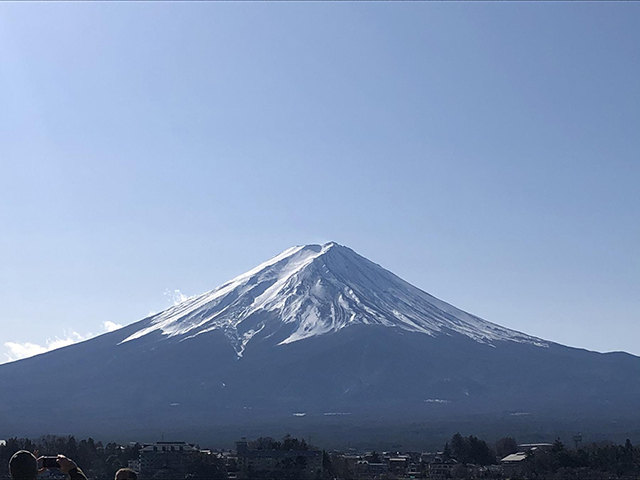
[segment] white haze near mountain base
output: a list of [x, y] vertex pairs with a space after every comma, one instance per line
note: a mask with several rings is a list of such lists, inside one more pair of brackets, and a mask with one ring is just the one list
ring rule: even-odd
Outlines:
[[[4, 346], [6, 350], [4, 353], [6, 359], [3, 363], [0, 359], [0, 364], [18, 360], [44, 353], [76, 343], [87, 340], [102, 334], [111, 332], [123, 327], [123, 325], [110, 321], [104, 321], [101, 327], [102, 331], [97, 334], [88, 333], [84, 335], [75, 331], [70, 333], [64, 332], [62, 336], [57, 336], [53, 338], [47, 339], [43, 345], [31, 342], [5, 342]], [[163, 294], [169, 303], [175, 306], [191, 298], [182, 293], [180, 289], [166, 289]], [[150, 311], [149, 316], [157, 314], [155, 311]]]
[[102, 332], [95, 335], [91, 333], [84, 335], [74, 331], [70, 333], [65, 333], [61, 336], [46, 340], [44, 345], [28, 342], [5, 342], [4, 346], [6, 350], [5, 354], [6, 360], [4, 363], [18, 360], [44, 353], [92, 338], [103, 333], [108, 333], [123, 327], [121, 325], [111, 321], [105, 321], [102, 325]]

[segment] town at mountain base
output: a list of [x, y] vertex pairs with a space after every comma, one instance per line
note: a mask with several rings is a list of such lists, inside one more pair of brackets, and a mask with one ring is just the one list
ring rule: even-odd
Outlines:
[[73, 433], [79, 435], [137, 434], [153, 437], [162, 432], [177, 432], [183, 437], [212, 438], [224, 432], [235, 439], [242, 431], [254, 436], [273, 431], [274, 424], [305, 435], [312, 432], [330, 438], [330, 432], [346, 428], [354, 441], [377, 429], [402, 432], [448, 424], [447, 430], [463, 424], [488, 427], [502, 421], [533, 431], [558, 425], [585, 430], [597, 423], [602, 432], [625, 436], [624, 429], [638, 427], [636, 407], [640, 398], [640, 358], [624, 353], [598, 353], [564, 346], [495, 325], [456, 308], [411, 285], [390, 272], [339, 244], [296, 246], [218, 288], [121, 329], [90, 340], [38, 356], [0, 366], [1, 414], [5, 436]]
[[[407, 478], [441, 480], [456, 478], [495, 480], [522, 479], [636, 480], [640, 472], [640, 449], [629, 440], [617, 445], [611, 442], [594, 442], [577, 435], [572, 436], [573, 446], [565, 445], [559, 437], [554, 442], [518, 443], [514, 437], [503, 437], [494, 442], [488, 442], [473, 435], [466, 436], [456, 433], [438, 448], [433, 450], [421, 448], [363, 449], [327, 450], [286, 434], [281, 441], [270, 437], [262, 437], [252, 440], [242, 438], [235, 442], [235, 448], [213, 448], [183, 441], [129, 442], [123, 445], [115, 442], [103, 443], [92, 438], [78, 439], [72, 436], [64, 437], [47, 436], [36, 439], [14, 438], [0, 441], [0, 478], [9, 479], [9, 458], [19, 450], [38, 451], [48, 456], [62, 454], [73, 459], [91, 480], [111, 480], [124, 466], [130, 478], [133, 471], [139, 480], [213, 480], [217, 479], [260, 480], [398, 480]], [[54, 468], [38, 476], [50, 480], [64, 480], [69, 477]]]

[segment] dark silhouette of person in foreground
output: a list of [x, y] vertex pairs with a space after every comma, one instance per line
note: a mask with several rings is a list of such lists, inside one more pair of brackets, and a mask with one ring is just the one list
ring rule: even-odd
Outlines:
[[134, 470], [133, 470], [129, 468], [121, 468], [116, 472], [115, 476], [115, 480], [137, 480], [137, 475]]
[[38, 473], [38, 463], [36, 458], [32, 453], [25, 450], [22, 450], [15, 453], [11, 458], [9, 463], [10, 473], [12, 480], [35, 480]]
[[[32, 453], [25, 450], [22, 450], [15, 453], [11, 458], [9, 464], [11, 476], [12, 480], [36, 480], [37, 475], [48, 469], [39, 467], [39, 459]], [[69, 475], [71, 480], [87, 480], [86, 476], [77, 466], [74, 461], [62, 455], [58, 455], [56, 460], [61, 472]]]

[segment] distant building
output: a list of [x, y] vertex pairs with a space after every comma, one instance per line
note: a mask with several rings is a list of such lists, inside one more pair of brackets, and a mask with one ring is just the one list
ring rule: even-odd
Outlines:
[[382, 475], [387, 475], [389, 471], [389, 467], [387, 463], [379, 462], [370, 462], [366, 460], [359, 460], [355, 465], [354, 469], [354, 473], [357, 478], [364, 479], [370, 479], [378, 477]]
[[422, 474], [421, 470], [420, 465], [415, 463], [411, 463], [408, 467], [406, 471], [405, 476], [406, 478], [415, 479], [420, 478]]
[[189, 471], [189, 467], [191, 460], [200, 452], [194, 446], [183, 442], [159, 442], [151, 444], [145, 444], [139, 454], [139, 471], [142, 478], [147, 479], [155, 477], [161, 477], [165, 479], [183, 478]]
[[348, 468], [353, 472], [358, 461], [362, 460], [362, 457], [358, 455], [343, 455], [342, 457], [344, 460]]
[[243, 439], [236, 443], [238, 471], [238, 478], [247, 478], [253, 472], [268, 472], [274, 474], [284, 471], [299, 471], [300, 479], [313, 479], [322, 474], [323, 470], [323, 452], [319, 450], [258, 450], [250, 449], [247, 440]]
[[442, 479], [451, 478], [451, 472], [456, 465], [458, 465], [457, 461], [453, 459], [445, 459], [441, 457], [435, 457], [431, 463], [429, 463], [428, 468], [429, 478], [436, 479]]
[[398, 456], [389, 458], [388, 461], [389, 468], [389, 472], [396, 475], [404, 475], [406, 472], [410, 463], [410, 458], [406, 455], [400, 455]]
[[550, 450], [553, 446], [553, 444], [547, 443], [537, 443], [533, 444], [522, 444], [518, 445], [518, 452], [508, 455], [500, 460], [505, 476], [517, 475], [521, 475], [523, 471], [525, 463], [529, 455], [537, 452]]
[[228, 451], [221, 453], [221, 460], [224, 467], [227, 473], [227, 478], [237, 478], [238, 472], [238, 460], [237, 453]]
[[516, 452], [518, 453], [511, 454], [501, 459], [501, 464], [503, 467], [504, 474], [508, 477], [512, 475], [521, 475], [523, 470], [524, 463], [528, 456], [528, 452]]
[[427, 464], [433, 463], [436, 459], [437, 458], [442, 458], [443, 454], [443, 452], [423, 452], [420, 456], [420, 461]]

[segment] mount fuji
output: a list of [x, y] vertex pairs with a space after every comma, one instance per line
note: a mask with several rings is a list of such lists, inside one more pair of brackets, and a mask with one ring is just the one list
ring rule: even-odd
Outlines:
[[564, 346], [503, 327], [465, 312], [426, 293], [346, 247], [333, 243], [294, 247], [209, 292], [191, 298], [160, 313], [99, 337], [34, 357], [0, 366], [0, 436], [55, 433], [150, 436], [163, 432], [205, 439], [218, 438], [224, 430], [235, 437], [246, 431], [269, 434], [274, 427], [303, 432], [327, 432], [346, 426], [430, 424], [440, 422], [516, 420], [592, 422], [595, 416], [607, 425], [613, 422], [637, 422], [636, 406], [640, 400], [640, 358], [624, 353], [598, 353]]

